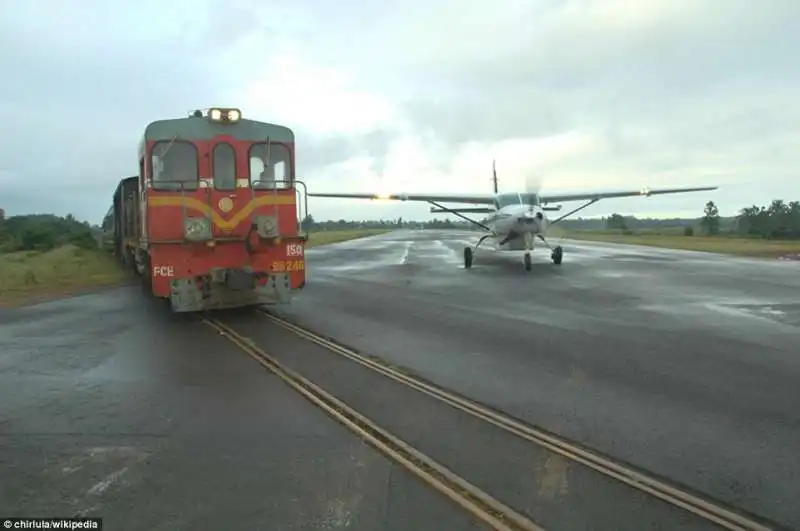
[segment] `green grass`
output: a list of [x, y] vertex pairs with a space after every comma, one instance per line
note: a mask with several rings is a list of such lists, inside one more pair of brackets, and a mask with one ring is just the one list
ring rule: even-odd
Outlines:
[[317, 246], [328, 244], [341, 242], [386, 233], [392, 229], [346, 229], [344, 230], [328, 230], [314, 231], [310, 232], [308, 241], [305, 248], [311, 248]]
[[[11, 307], [76, 294], [92, 289], [122, 284], [128, 277], [115, 259], [109, 252], [102, 250], [85, 250], [69, 244], [47, 252], [28, 251], [0, 254], [0, 307]], [[307, 248], [385, 233], [388, 229], [351, 229], [311, 232]]]
[[633, 234], [624, 234], [619, 231], [599, 230], [560, 230], [557, 236], [580, 240], [638, 245], [694, 251], [700, 251], [754, 257], [773, 258], [800, 253], [800, 240], [780, 241], [737, 237], [732, 235], [708, 236], [699, 235], [691, 236], [683, 236], [683, 229], [677, 229], [648, 230], [637, 231]]
[[70, 245], [66, 245], [47, 252], [28, 251], [0, 254], [0, 307], [13, 306], [81, 292], [87, 289], [120, 284], [126, 279], [126, 275], [110, 254], [100, 250], [86, 250]]

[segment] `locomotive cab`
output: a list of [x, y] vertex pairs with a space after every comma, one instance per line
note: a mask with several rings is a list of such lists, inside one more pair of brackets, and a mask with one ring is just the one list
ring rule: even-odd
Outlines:
[[294, 175], [294, 132], [286, 126], [244, 119], [238, 109], [211, 108], [206, 112], [196, 111], [186, 118], [155, 121], [147, 126], [139, 148], [138, 205], [127, 207], [139, 210], [135, 256], [136, 268], [146, 286], [157, 296], [169, 299], [174, 311], [181, 312], [254, 305], [287, 303], [305, 284], [304, 244], [307, 239], [298, 221], [303, 217], [306, 193], [302, 193], [303, 203], [298, 199], [297, 185], [305, 187]]

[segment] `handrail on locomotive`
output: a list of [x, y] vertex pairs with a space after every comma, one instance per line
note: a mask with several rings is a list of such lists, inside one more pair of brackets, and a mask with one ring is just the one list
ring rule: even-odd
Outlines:
[[[302, 197], [303, 204], [297, 203], [298, 209], [297, 215], [298, 217], [298, 234], [304, 241], [308, 241], [308, 232], [304, 230], [303, 221], [308, 214], [308, 195], [307, 186], [304, 181], [299, 179], [285, 180], [259, 180], [251, 181], [251, 185], [252, 189], [256, 189], [256, 185], [262, 183], [274, 184], [283, 183], [294, 185], [300, 184], [303, 188]], [[300, 199], [301, 195], [300, 191], [294, 186], [290, 186], [285, 189], [294, 189], [297, 200]], [[265, 188], [257, 188], [261, 190]]]

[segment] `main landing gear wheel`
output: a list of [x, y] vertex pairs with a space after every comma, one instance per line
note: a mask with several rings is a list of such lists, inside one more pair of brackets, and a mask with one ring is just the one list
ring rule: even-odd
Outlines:
[[464, 265], [465, 269], [467, 269], [471, 268], [473, 261], [473, 251], [471, 247], [465, 247], [464, 250]]
[[531, 256], [530, 252], [526, 252], [524, 255], [523, 264], [524, 262], [524, 267], [526, 271], [530, 271], [532, 267], [532, 263]]
[[563, 250], [561, 246], [556, 246], [553, 250], [551, 256], [551, 258], [554, 264], [559, 265], [562, 263], [563, 255]]

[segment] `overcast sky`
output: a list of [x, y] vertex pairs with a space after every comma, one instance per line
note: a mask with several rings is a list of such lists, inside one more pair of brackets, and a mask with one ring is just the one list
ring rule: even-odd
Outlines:
[[[543, 191], [584, 190], [718, 184], [717, 192], [600, 202], [585, 214], [699, 215], [706, 200], [713, 199], [726, 216], [751, 203], [764, 204], [775, 198], [800, 199], [800, 109], [797, 104], [800, 0], [509, 0], [295, 1], [231, 0], [139, 0], [135, 2], [29, 0], [3, 3], [0, 13], [0, 154], [0, 206], [10, 215], [32, 212], [55, 212], [100, 222], [119, 178], [136, 173], [137, 143], [148, 121], [186, 115], [191, 109], [216, 105], [238, 106], [247, 117], [289, 125], [297, 134], [298, 173], [314, 191], [490, 192], [491, 160], [496, 157], [501, 190], [519, 189], [531, 174], [544, 181]], [[426, 219], [428, 206], [312, 199], [311, 212], [317, 219], [392, 216]]]

